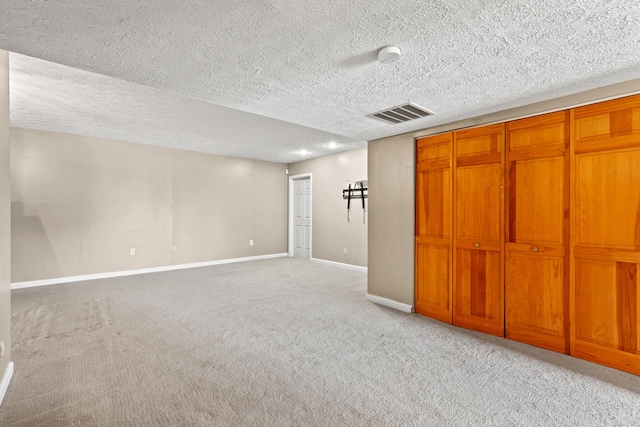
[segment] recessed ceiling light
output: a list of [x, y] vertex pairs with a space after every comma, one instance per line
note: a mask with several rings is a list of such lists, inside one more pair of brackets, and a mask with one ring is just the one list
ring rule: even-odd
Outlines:
[[335, 149], [339, 146], [338, 144], [334, 142], [331, 142], [325, 145], [330, 149]]
[[302, 155], [306, 155], [311, 153], [307, 150], [303, 149], [298, 151], [298, 154]]

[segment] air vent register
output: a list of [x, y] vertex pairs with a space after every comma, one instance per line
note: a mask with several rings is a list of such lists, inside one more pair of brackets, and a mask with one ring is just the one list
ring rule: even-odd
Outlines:
[[406, 104], [390, 108], [385, 110], [370, 114], [367, 116], [376, 119], [381, 120], [387, 123], [396, 124], [405, 122], [417, 119], [435, 114], [423, 108], [411, 103]]

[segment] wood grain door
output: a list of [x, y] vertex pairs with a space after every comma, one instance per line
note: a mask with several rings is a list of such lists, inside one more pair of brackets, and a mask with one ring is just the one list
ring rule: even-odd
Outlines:
[[569, 276], [569, 111], [548, 114], [507, 123], [507, 149], [506, 246], [505, 317], [506, 337], [512, 339], [559, 352], [569, 353], [569, 306], [568, 302]]
[[571, 286], [571, 355], [640, 375], [639, 293], [640, 239], [640, 95], [584, 107], [573, 109], [574, 139], [574, 175], [572, 199], [573, 205], [571, 220], [573, 252]]
[[454, 161], [454, 254], [453, 284], [454, 306], [453, 321], [455, 325], [499, 336], [504, 336], [504, 123], [455, 132], [454, 149], [455, 156]]
[[415, 307], [416, 312], [448, 323], [452, 323], [452, 313], [451, 306], [452, 300], [451, 277], [452, 247], [452, 187], [451, 166], [453, 133], [447, 133], [418, 140], [416, 150], [417, 165], [416, 182], [416, 243], [415, 252], [416, 256]]

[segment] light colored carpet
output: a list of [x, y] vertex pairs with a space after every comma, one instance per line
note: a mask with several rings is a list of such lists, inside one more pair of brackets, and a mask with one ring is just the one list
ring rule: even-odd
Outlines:
[[364, 301], [367, 274], [302, 260], [285, 258], [20, 290], [14, 291], [12, 312], [14, 377], [0, 411], [0, 426], [418, 426], [493, 425], [570, 426], [640, 425], [640, 377], [503, 339], [496, 338], [446, 325], [419, 315], [402, 313]]

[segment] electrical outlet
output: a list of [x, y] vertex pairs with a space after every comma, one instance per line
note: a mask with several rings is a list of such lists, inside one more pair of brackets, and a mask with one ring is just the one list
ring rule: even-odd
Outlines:
[[134, 248], [130, 248], [130, 254], [131, 256], [135, 256], [136, 252], [136, 249]]
[[4, 356], [5, 347], [5, 343], [4, 342], [0, 342], [0, 358]]
[[172, 249], [173, 252], [176, 252], [177, 250], [177, 246], [173, 246]]
[[252, 240], [250, 240], [249, 243], [250, 246], [253, 246], [254, 245], [254, 241]]
[[347, 255], [347, 248], [344, 248], [344, 255]]

